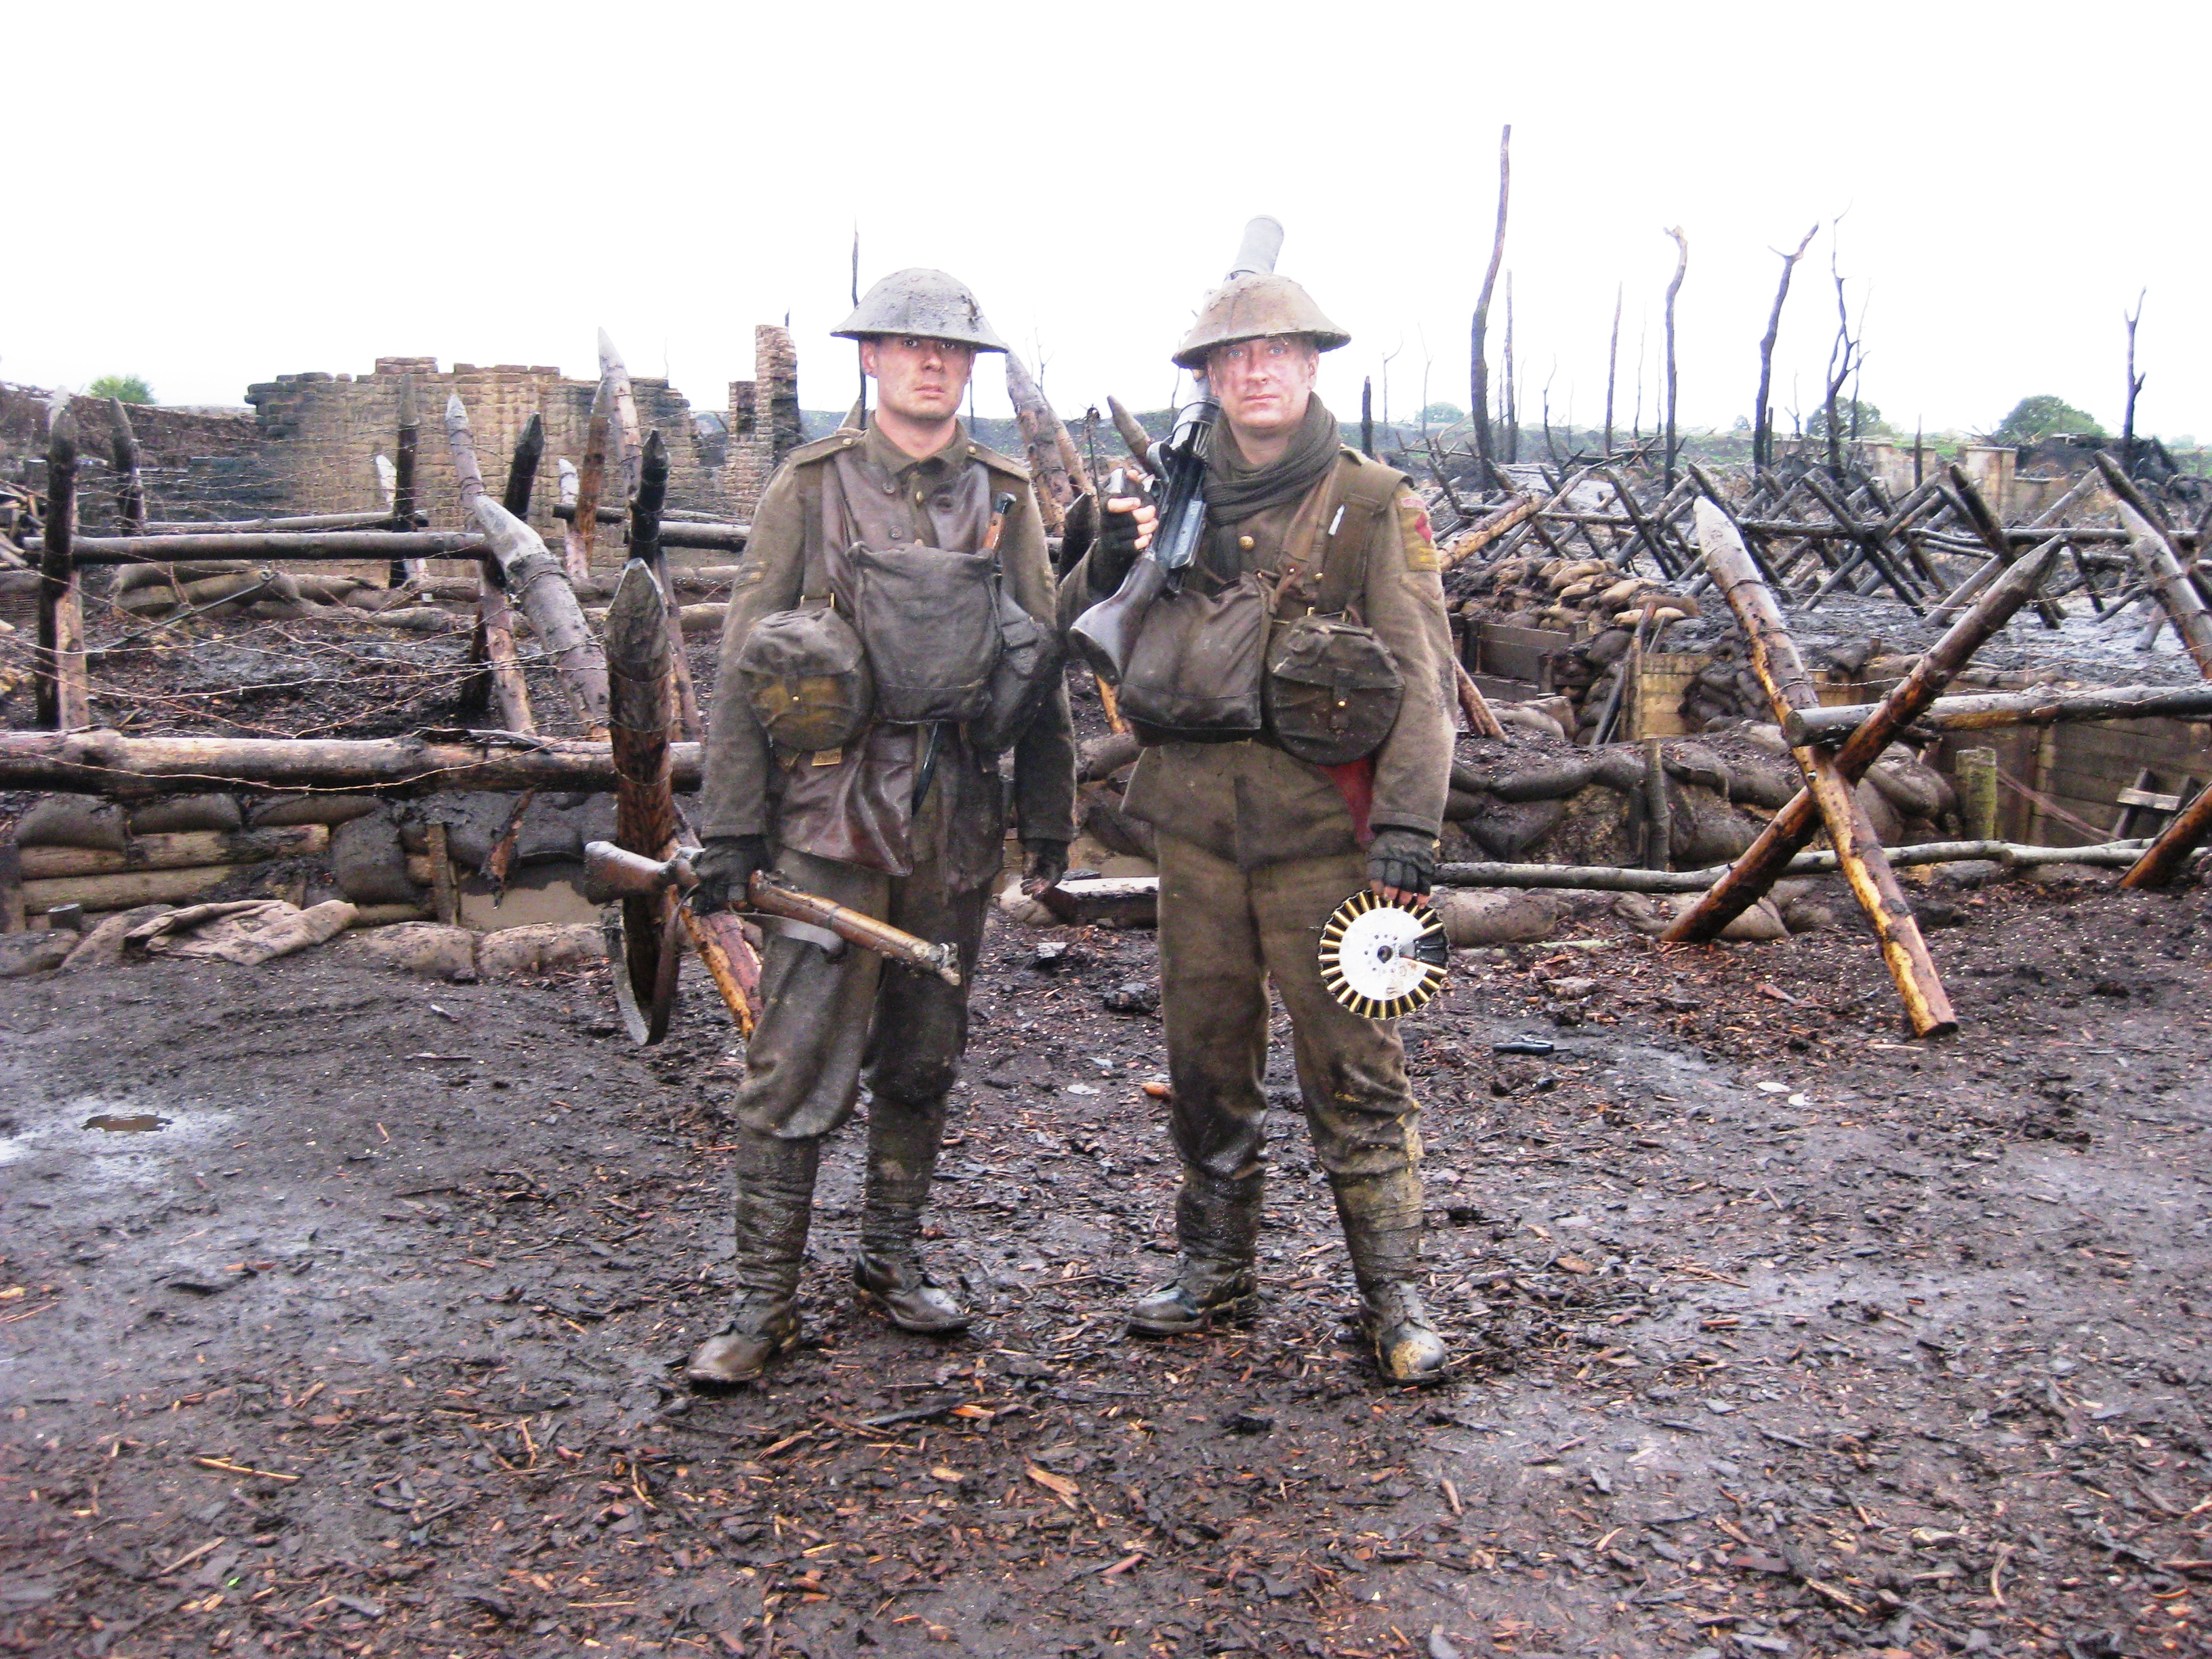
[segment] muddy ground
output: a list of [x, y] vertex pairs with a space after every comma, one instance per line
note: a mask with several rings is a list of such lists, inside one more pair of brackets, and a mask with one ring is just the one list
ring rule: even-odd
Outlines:
[[[729, 1255], [718, 1109], [739, 1074], [735, 1034], [690, 981], [677, 1040], [641, 1052], [619, 1036], [603, 972], [539, 984], [443, 985], [302, 956], [257, 970], [170, 963], [0, 984], [1, 1644], [50, 1655], [387, 1654], [1587, 1655], [2205, 1651], [2208, 1505], [2208, 905], [2201, 888], [2150, 898], [2064, 882], [1929, 892], [1934, 944], [1966, 1028], [1932, 1045], [1906, 1041], [1870, 943], [1855, 929], [1663, 955], [1593, 902], [1569, 942], [1461, 954], [1449, 994], [1406, 1024], [1428, 1111], [1431, 1299], [1464, 1358], [1454, 1381], [1426, 1394], [1381, 1389], [1348, 1335], [1349, 1268], [1281, 1072], [1261, 1314], [1249, 1326], [1161, 1344], [1126, 1338], [1120, 1310], [1170, 1264], [1169, 1197], [1150, 934], [994, 928], [932, 1249], [983, 1311], [970, 1335], [939, 1342], [892, 1333], [843, 1291], [859, 1182], [853, 1129], [827, 1165], [807, 1285], [810, 1340], [757, 1389], [719, 1401], [690, 1397], [676, 1368], [720, 1316]], [[1550, 1056], [1498, 1055], [1493, 1044], [1539, 1036]]]

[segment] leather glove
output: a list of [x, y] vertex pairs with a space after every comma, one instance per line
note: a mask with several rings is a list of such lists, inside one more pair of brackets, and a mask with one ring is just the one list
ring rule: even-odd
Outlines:
[[1024, 840], [1024, 845], [1029, 855], [1023, 886], [1024, 893], [1032, 896], [1058, 884], [1068, 868], [1068, 842], [1062, 841], [1038, 838]]
[[1370, 880], [1381, 887], [1425, 896], [1432, 889], [1436, 864], [1435, 839], [1406, 829], [1388, 828], [1377, 830], [1368, 846], [1368, 870]]
[[1062, 544], [1056, 573], [1063, 574], [1082, 559], [1095, 542], [1099, 507], [1097, 496], [1088, 492], [1079, 492], [1067, 510], [1062, 532]]
[[702, 915], [735, 908], [745, 902], [751, 875], [769, 862], [765, 836], [707, 836], [701, 852], [690, 860], [698, 880], [690, 896], [693, 912]]
[[1139, 555], [1139, 531], [1133, 509], [1102, 510], [1096, 539], [1090, 550], [1089, 577], [1093, 592], [1103, 599], [1117, 592]]

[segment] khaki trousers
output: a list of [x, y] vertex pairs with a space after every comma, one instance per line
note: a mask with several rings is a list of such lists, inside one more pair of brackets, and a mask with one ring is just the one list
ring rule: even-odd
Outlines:
[[1268, 980], [1271, 976], [1291, 1019], [1297, 1076], [1316, 1158], [1334, 1181], [1400, 1174], [1416, 1167], [1421, 1154], [1418, 1104], [1410, 1090], [1395, 1023], [1366, 1020], [1338, 1006], [1322, 985], [1317, 957], [1321, 929], [1335, 907], [1368, 884], [1364, 854], [1282, 861], [1247, 871], [1187, 841], [1163, 833], [1158, 838], [1160, 872], [1159, 929], [1164, 1012], [1172, 1091], [1171, 1136], [1188, 1171], [1242, 1186], [1262, 1172], [1264, 1100], [1262, 1084], [1269, 1035]]
[[942, 856], [919, 848], [913, 873], [902, 878], [785, 848], [775, 866], [795, 885], [928, 940], [957, 945], [962, 969], [962, 988], [842, 941], [834, 955], [814, 942], [772, 933], [763, 957], [762, 1013], [747, 1050], [747, 1073], [732, 1111], [746, 1129], [786, 1139], [815, 1139], [833, 1132], [850, 1116], [863, 1078], [870, 1089], [872, 1115], [940, 1115], [968, 1036], [968, 1000], [990, 894], [988, 885], [953, 892]]

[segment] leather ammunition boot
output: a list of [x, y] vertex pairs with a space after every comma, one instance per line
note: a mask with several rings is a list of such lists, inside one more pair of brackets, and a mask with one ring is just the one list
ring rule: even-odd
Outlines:
[[695, 1384], [709, 1388], [738, 1386], [760, 1375], [770, 1359], [795, 1344], [801, 1331], [795, 1297], [803, 1266], [819, 1151], [818, 1139], [784, 1139], [742, 1129], [737, 1132], [735, 1226], [737, 1292], [732, 1317], [721, 1332], [698, 1346], [686, 1364], [686, 1377]]
[[1251, 1311], [1257, 1300], [1257, 1280], [1253, 1267], [1263, 1193], [1263, 1178], [1255, 1176], [1240, 1182], [1186, 1168], [1177, 1204], [1177, 1231], [1182, 1257], [1176, 1279], [1141, 1297], [1129, 1312], [1128, 1328], [1135, 1335], [1170, 1336], [1202, 1329], [1218, 1320], [1238, 1317]]
[[1449, 1374], [1449, 1352], [1430, 1321], [1418, 1290], [1423, 1192], [1418, 1174], [1410, 1168], [1376, 1176], [1332, 1176], [1332, 1184], [1362, 1301], [1361, 1328], [1371, 1346], [1380, 1376], [1394, 1383], [1427, 1384], [1443, 1380]]
[[852, 1273], [860, 1298], [878, 1307], [900, 1328], [921, 1334], [944, 1334], [967, 1329], [972, 1316], [927, 1272], [919, 1258], [922, 1214], [940, 1151], [946, 1118], [946, 1098], [941, 1095], [916, 1102], [876, 1095], [870, 1102], [863, 1213], [860, 1223], [860, 1249]]

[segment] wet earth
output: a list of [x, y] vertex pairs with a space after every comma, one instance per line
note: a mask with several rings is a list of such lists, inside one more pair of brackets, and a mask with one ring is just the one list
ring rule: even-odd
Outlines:
[[859, 1194], [857, 1124], [826, 1163], [806, 1288], [809, 1338], [760, 1387], [719, 1400], [689, 1395], [677, 1367], [719, 1318], [730, 1261], [720, 1126], [742, 1054], [708, 987], [688, 980], [676, 1037], [651, 1051], [621, 1037], [604, 975], [449, 986], [304, 956], [254, 969], [168, 962], [0, 987], [0, 1646], [38, 1655], [2071, 1655], [2202, 1653], [2212, 1577], [2206, 1337], [2212, 1334], [2205, 891], [2144, 896], [2065, 880], [1928, 890], [1933, 947], [1966, 1024], [1952, 1039], [1909, 1042], [1869, 939], [1854, 926], [1772, 944], [1663, 952], [1591, 900], [1559, 942], [1458, 954], [1449, 992], [1404, 1024], [1427, 1109], [1430, 1301], [1462, 1356], [1454, 1380], [1426, 1393], [1382, 1389], [1349, 1334], [1350, 1272], [1278, 1048], [1263, 1309], [1249, 1324], [1164, 1343], [1126, 1337], [1120, 1313], [1172, 1260], [1152, 935], [994, 925], [930, 1247], [983, 1316], [958, 1340], [902, 1337], [855, 1306], [844, 1286]]

